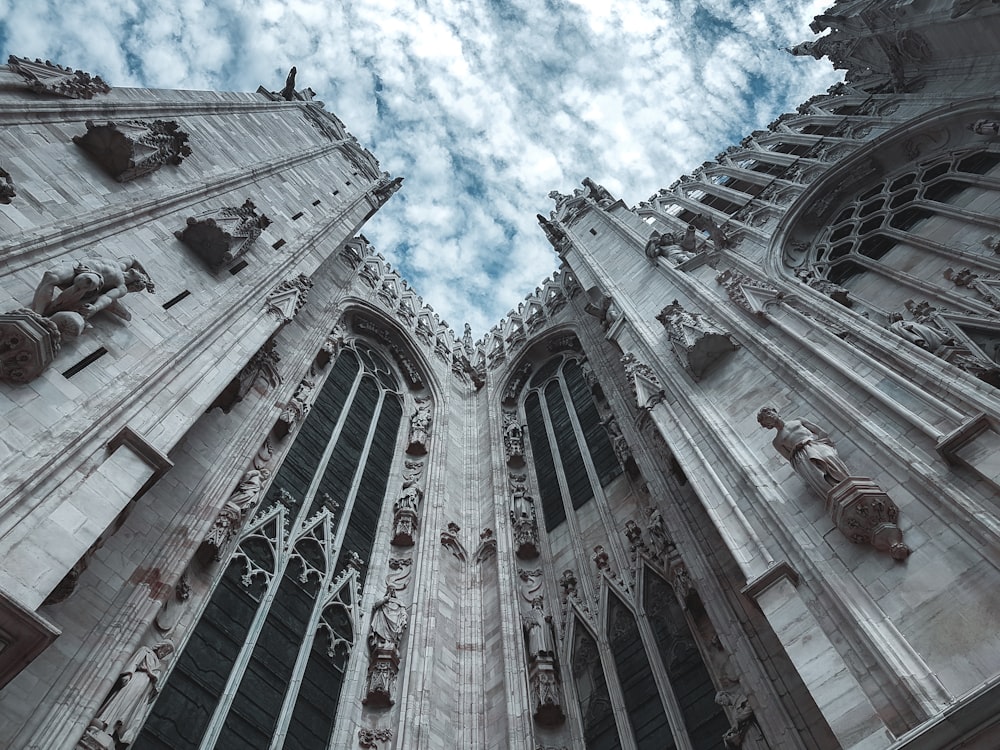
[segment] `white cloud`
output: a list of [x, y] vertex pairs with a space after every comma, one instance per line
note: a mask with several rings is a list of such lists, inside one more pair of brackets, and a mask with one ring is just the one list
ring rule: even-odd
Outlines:
[[807, 23], [829, 0], [757, 0], [750, 6], [734, 0], [643, 0], [538, 2], [534, 0], [439, 0], [434, 3], [383, 0], [337, 3], [318, 0], [181, 0], [166, 4], [142, 0], [39, 0], [0, 5], [0, 37], [14, 55], [46, 58], [104, 76], [112, 85], [253, 90], [260, 84], [279, 89], [290, 66], [298, 66], [300, 86], [310, 86], [392, 173], [406, 178], [402, 188], [363, 231], [457, 332], [467, 320], [479, 336], [555, 270], [557, 260], [534, 219], [550, 210], [549, 190], [570, 191], [589, 175], [632, 205], [836, 80], [828, 63], [792, 58], [782, 48], [812, 36]]

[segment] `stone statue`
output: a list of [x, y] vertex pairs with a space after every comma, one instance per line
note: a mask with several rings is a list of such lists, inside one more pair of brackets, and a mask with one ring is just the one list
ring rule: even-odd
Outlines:
[[146, 708], [156, 694], [163, 660], [173, 653], [174, 647], [170, 641], [163, 641], [153, 648], [141, 646], [122, 671], [114, 688], [89, 726], [88, 732], [108, 735], [115, 738], [120, 745], [127, 745], [134, 741], [141, 726]]
[[588, 190], [588, 196], [596, 202], [602, 208], [612, 205], [615, 201], [615, 199], [608, 190], [601, 185], [597, 183], [589, 177], [583, 179], [582, 183]]
[[695, 253], [685, 249], [673, 233], [662, 234], [654, 229], [646, 245], [644, 250], [647, 257], [654, 262], [657, 257], [664, 257], [672, 264], [679, 265], [695, 257]]
[[522, 617], [522, 621], [526, 635], [529, 659], [533, 660], [541, 656], [551, 655], [554, 651], [551, 636], [550, 627], [551, 617], [545, 614], [543, 607], [543, 598], [539, 596], [534, 598], [531, 603], [531, 611]]
[[416, 399], [416, 409], [411, 418], [409, 446], [407, 452], [413, 455], [422, 455], [426, 453], [426, 444], [429, 437], [430, 428], [432, 421], [429, 399]]
[[519, 466], [523, 465], [524, 449], [523, 430], [517, 419], [517, 415], [512, 413], [505, 413], [503, 416], [503, 436], [508, 465], [515, 466]]
[[650, 509], [648, 517], [647, 527], [653, 552], [656, 558], [661, 558], [666, 555], [672, 543], [667, 533], [663, 517], [659, 509], [654, 507]]
[[388, 651], [393, 652], [397, 650], [407, 623], [407, 614], [405, 606], [397, 599], [395, 587], [388, 586], [384, 597], [375, 603], [372, 609], [372, 617], [368, 640], [368, 645], [371, 652], [382, 651]]
[[281, 97], [286, 101], [295, 101], [295, 87], [297, 70], [294, 65], [290, 70], [287, 76], [284, 88], [279, 92]]
[[[59, 312], [76, 313], [84, 319], [88, 319], [103, 309], [126, 321], [132, 318], [120, 301], [127, 293], [145, 291], [153, 293], [155, 288], [148, 274], [136, 258], [127, 257], [114, 260], [103, 258], [89, 258], [73, 261], [67, 261], [45, 272], [33, 298], [32, 307], [35, 312], [50, 317]], [[61, 291], [56, 297], [56, 288]]]
[[715, 697], [715, 704], [722, 706], [730, 707], [733, 715], [733, 722], [730, 729], [722, 736], [726, 747], [741, 747], [749, 727], [756, 721], [753, 709], [750, 705], [748, 696], [741, 694], [736, 694], [726, 691], [718, 691]]
[[892, 332], [909, 341], [919, 347], [933, 353], [943, 345], [952, 343], [953, 339], [939, 329], [930, 325], [914, 321], [908, 321], [897, 318], [894, 322], [890, 323], [889, 328]]
[[799, 419], [783, 421], [775, 408], [765, 407], [760, 410], [757, 418], [760, 425], [767, 429], [776, 429], [777, 433], [772, 443], [776, 450], [789, 461], [796, 472], [805, 482], [823, 497], [834, 487], [850, 475], [850, 471], [841, 459], [827, 433], [813, 423]]

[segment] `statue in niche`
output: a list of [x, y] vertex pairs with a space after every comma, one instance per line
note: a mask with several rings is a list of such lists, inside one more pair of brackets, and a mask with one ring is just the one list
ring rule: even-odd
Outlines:
[[212, 552], [212, 559], [219, 561], [222, 551], [233, 537], [237, 534], [260, 494], [263, 484], [270, 476], [270, 471], [266, 469], [250, 469], [244, 476], [224, 505], [206, 539], [205, 544]]
[[819, 494], [825, 497], [829, 490], [850, 476], [850, 471], [841, 459], [829, 435], [816, 425], [806, 420], [796, 419], [783, 421], [775, 408], [765, 407], [758, 412], [757, 421], [763, 428], [778, 430], [772, 442], [776, 450], [789, 461], [798, 475]]
[[373, 605], [370, 629], [367, 641], [369, 649], [372, 653], [397, 651], [407, 624], [407, 614], [405, 606], [397, 597], [395, 587], [387, 586], [385, 596]]
[[525, 630], [529, 659], [534, 660], [540, 657], [552, 657], [554, 650], [551, 635], [551, 617], [544, 612], [544, 604], [543, 597], [539, 596], [532, 599], [530, 612], [522, 617], [522, 623]]
[[148, 273], [134, 256], [114, 260], [103, 258], [89, 258], [73, 261], [66, 261], [44, 272], [42, 279], [34, 294], [32, 309], [38, 314], [49, 317], [61, 312], [75, 313], [85, 320], [104, 310], [126, 321], [131, 320], [131, 315], [119, 301], [128, 293], [147, 291], [154, 294], [155, 287]]
[[664, 558], [667, 554], [672, 544], [667, 533], [665, 524], [661, 513], [658, 508], [652, 507], [649, 512], [647, 526], [654, 556], [658, 559]]
[[418, 509], [422, 496], [421, 490], [412, 484], [407, 484], [393, 505], [394, 515], [392, 545], [408, 547], [413, 545], [415, 532], [418, 526]]
[[512, 413], [505, 413], [503, 416], [503, 433], [504, 445], [506, 452], [508, 465], [513, 466], [522, 466], [524, 462], [524, 449], [523, 430], [517, 419], [517, 415]]
[[416, 409], [411, 417], [409, 445], [406, 452], [412, 455], [422, 455], [426, 453], [432, 419], [429, 399], [416, 399]]
[[120, 745], [132, 744], [138, 733], [147, 707], [155, 696], [163, 662], [175, 650], [171, 641], [164, 641], [153, 647], [143, 646], [138, 649], [121, 673], [112, 691], [88, 727], [88, 734], [104, 735], [114, 739]]

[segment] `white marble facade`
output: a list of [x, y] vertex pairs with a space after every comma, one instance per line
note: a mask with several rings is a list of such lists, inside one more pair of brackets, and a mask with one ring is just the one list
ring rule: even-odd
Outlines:
[[[813, 24], [826, 40], [799, 53], [830, 55], [847, 78], [632, 208], [588, 179], [542, 223], [563, 265], [480, 342], [457, 338], [358, 232], [397, 187], [335, 117], [297, 96], [110, 88], [82, 99], [32, 91], [16, 65], [0, 68], [0, 165], [3, 169], [0, 375], [0, 452], [0, 746], [16, 748], [159, 747], [172, 736], [167, 705], [191, 676], [190, 657], [227, 584], [257, 597], [231, 653], [205, 669], [222, 672], [192, 747], [234, 747], [232, 728], [256, 644], [268, 642], [283, 570], [313, 592], [306, 643], [288, 663], [265, 747], [301, 747], [299, 700], [314, 682], [313, 658], [336, 664], [336, 696], [320, 706], [327, 748], [691, 748], [993, 748], [999, 745], [1000, 584], [1000, 144], [995, 86], [1000, 6], [939, 0], [925, 3], [840, 3]], [[154, 287], [120, 292], [130, 318], [65, 302], [66, 317], [35, 297], [44, 278], [53, 297], [80, 292], [98, 261], [136, 260]], [[118, 133], [104, 158], [73, 143], [93, 123], [174, 122], [187, 139], [161, 158]], [[368, 387], [374, 416], [349, 450], [354, 406]], [[289, 485], [298, 451], [315, 444], [319, 471]], [[226, 217], [198, 241], [182, 231], [203, 216]], [[700, 703], [675, 664], [705, 675]], [[128, 150], [133, 162], [115, 178], [102, 164]], [[782, 415], [778, 434], [757, 420], [764, 406]], [[119, 297], [110, 264], [96, 292]], [[646, 254], [651, 234], [676, 251]], [[349, 520], [370, 513], [368, 537]]]

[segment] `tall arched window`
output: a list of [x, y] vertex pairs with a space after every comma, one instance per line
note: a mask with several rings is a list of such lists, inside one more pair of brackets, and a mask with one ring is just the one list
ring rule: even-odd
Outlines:
[[586, 382], [580, 362], [576, 358], [558, 355], [541, 366], [532, 377], [524, 397], [524, 413], [534, 461], [545, 528], [550, 531], [562, 523], [570, 509], [580, 508], [619, 475], [622, 471]]
[[133, 748], [137, 750], [252, 750], [283, 747], [287, 750], [309, 750], [329, 745], [344, 673], [357, 633], [357, 603], [354, 598], [363, 581], [363, 568], [357, 561], [369, 557], [391, 467], [402, 414], [400, 388], [395, 373], [380, 353], [359, 341], [343, 349], [269, 489], [260, 514], [244, 529], [230, 560]]
[[[578, 617], [575, 622], [571, 658], [573, 683], [582, 719], [586, 750], [632, 747], [642, 750], [672, 750], [676, 747], [689, 747], [698, 750], [725, 750], [724, 734], [731, 728], [723, 708], [715, 702], [716, 690], [673, 590], [660, 575], [645, 567], [639, 581], [641, 607], [623, 593], [608, 586], [605, 608], [594, 622], [597, 637]], [[614, 708], [617, 704], [620, 714], [616, 725]]]

